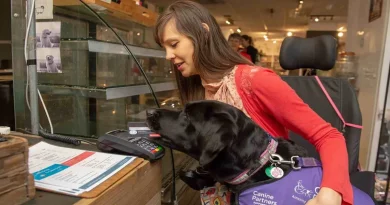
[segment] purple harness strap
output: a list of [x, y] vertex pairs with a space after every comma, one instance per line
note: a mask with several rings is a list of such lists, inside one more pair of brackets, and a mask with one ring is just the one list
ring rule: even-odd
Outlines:
[[322, 166], [321, 162], [315, 159], [316, 158], [308, 157], [298, 157], [298, 167], [320, 167]]

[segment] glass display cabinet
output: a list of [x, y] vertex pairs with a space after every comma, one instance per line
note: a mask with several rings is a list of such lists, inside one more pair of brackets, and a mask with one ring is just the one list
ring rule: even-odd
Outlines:
[[[92, 140], [113, 129], [127, 129], [128, 122], [137, 122], [146, 120], [145, 109], [157, 106], [156, 101], [163, 107], [180, 108], [180, 102], [171, 63], [165, 59], [165, 53], [153, 40], [153, 20], [158, 15], [134, 4], [134, 0], [107, 2], [95, 0], [86, 0], [88, 7], [78, 0], [54, 0], [53, 19], [38, 19], [34, 22], [36, 30], [37, 85], [50, 118], [54, 133], [78, 137], [88, 138]], [[16, 130], [29, 129], [31, 125], [29, 108], [26, 102], [26, 69], [24, 41], [26, 32], [26, 19], [25, 0], [12, 0], [12, 49], [14, 77], [14, 89]], [[170, 153], [168, 149], [163, 160], [162, 203], [169, 203], [172, 183]], [[179, 201], [195, 197], [199, 198], [199, 194], [186, 186], [177, 177], [175, 183]], [[176, 173], [182, 168], [192, 168], [196, 166], [195, 161], [180, 152], [174, 152]], [[156, 93], [154, 97], [146, 81], [134, 59], [114, 33], [111, 28], [117, 33], [141, 65], [150, 81], [152, 89]], [[49, 130], [49, 122], [41, 102], [39, 102], [39, 123], [44, 129]], [[108, 23], [108, 28], [100, 17]], [[50, 45], [46, 46], [48, 36]], [[50, 30], [48, 35], [46, 30]]]

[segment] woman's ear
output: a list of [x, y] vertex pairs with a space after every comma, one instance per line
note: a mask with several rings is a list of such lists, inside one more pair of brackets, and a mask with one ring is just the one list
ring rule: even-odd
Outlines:
[[209, 32], [210, 32], [209, 26], [205, 23], [202, 23], [203, 28]]
[[202, 22], [202, 27], [203, 27], [205, 31], [204, 34], [204, 41], [205, 39], [204, 43], [207, 45], [209, 43], [210, 29], [208, 25], [209, 24], [203, 23]]

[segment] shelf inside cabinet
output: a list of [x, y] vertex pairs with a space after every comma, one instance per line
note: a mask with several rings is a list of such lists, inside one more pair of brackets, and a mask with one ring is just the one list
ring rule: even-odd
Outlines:
[[[91, 52], [104, 53], [119, 54], [129, 55], [124, 46], [120, 44], [106, 42], [100, 41], [88, 40], [88, 50]], [[161, 58], [165, 58], [165, 51], [140, 47], [128, 45], [127, 46], [133, 54], [137, 56], [150, 57]]]
[[[145, 94], [151, 93], [148, 85], [136, 85], [104, 88], [90, 87], [72, 86], [56, 85], [38, 84], [38, 87], [41, 93], [56, 95], [74, 95], [81, 96], [89, 98], [94, 98], [110, 100]], [[150, 84], [153, 88], [154, 92], [169, 91], [177, 89], [176, 83], [172, 82], [165, 82], [161, 83]]]
[[[89, 52], [104, 53], [114, 54], [129, 55], [125, 48], [122, 44], [110, 42], [101, 41], [93, 40], [73, 40], [61, 39], [61, 47], [65, 49], [80, 50], [88, 50]], [[148, 57], [161, 58], [165, 58], [165, 51], [161, 50], [146, 48], [131, 45], [127, 45], [130, 51], [136, 56]]]
[[[82, 0], [92, 8], [97, 11], [101, 13], [106, 13], [112, 16], [123, 19], [127, 19], [131, 21], [135, 21], [149, 27], [154, 26], [157, 19], [158, 15], [157, 13], [151, 10], [135, 4], [134, 0], [123, 0], [119, 3], [112, 2], [108, 3], [104, 1], [100, 0]], [[77, 0], [54, 0], [54, 6], [78, 6], [83, 4]]]

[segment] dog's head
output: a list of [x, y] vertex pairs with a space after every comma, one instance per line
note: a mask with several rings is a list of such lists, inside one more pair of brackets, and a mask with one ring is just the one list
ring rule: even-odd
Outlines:
[[46, 57], [46, 61], [49, 63], [53, 63], [53, 59], [55, 58], [51, 55], [47, 55]]
[[51, 33], [52, 32], [48, 29], [44, 29], [42, 32], [42, 37], [46, 37], [50, 35]]
[[[147, 110], [147, 123], [150, 129], [162, 136], [159, 138], [153, 138], [158, 143], [171, 148], [185, 153], [199, 161], [201, 165], [210, 169], [226, 170], [235, 168], [231, 164], [237, 165], [236, 169], [245, 169], [252, 158], [256, 160], [261, 151], [265, 149], [268, 143], [268, 139], [266, 133], [259, 127], [240, 110], [230, 105], [215, 101], [199, 101], [186, 104], [185, 109], [178, 111], [163, 109], [151, 109]], [[240, 170], [230, 170], [231, 175], [232, 174]]]

